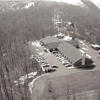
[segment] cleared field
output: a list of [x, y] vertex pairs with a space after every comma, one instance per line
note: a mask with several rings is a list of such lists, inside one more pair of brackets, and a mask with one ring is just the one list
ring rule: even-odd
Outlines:
[[57, 100], [67, 100], [69, 96], [69, 100], [71, 100], [75, 97], [77, 99], [73, 99], [76, 100], [100, 100], [97, 98], [100, 98], [100, 79], [99, 74], [100, 76], [100, 71], [95, 71], [93, 72], [84, 72], [78, 73], [67, 75], [60, 76], [56, 77], [50, 77], [50, 74], [47, 74], [43, 76], [37, 80], [36, 81], [34, 84], [33, 92], [32, 97], [33, 100], [35, 99], [42, 100], [46, 100], [51, 99], [49, 100], [54, 100], [55, 97], [56, 99]]
[[[67, 95], [67, 97], [71, 95], [78, 94], [80, 95], [81, 93], [81, 96], [84, 96], [84, 92], [83, 94], [84, 91], [87, 97], [87, 95], [91, 95], [90, 98], [93, 95], [95, 95], [94, 91], [92, 94], [87, 92], [88, 91], [100, 89], [100, 79], [99, 74], [100, 76], [100, 71], [96, 71], [92, 72], [86, 72], [76, 73], [74, 74], [61, 76], [57, 77], [53, 77], [48, 80], [45, 85], [45, 88], [43, 93], [45, 94], [43, 95], [45, 99], [52, 98], [53, 93], [56, 97], [62, 97]], [[100, 90], [98, 93], [99, 96], [100, 92]], [[85, 99], [83, 100], [87, 100], [89, 99]], [[80, 98], [79, 100], [81, 100]], [[49, 97], [50, 96], [52, 97]], [[78, 96], [77, 97], [78, 99]]]

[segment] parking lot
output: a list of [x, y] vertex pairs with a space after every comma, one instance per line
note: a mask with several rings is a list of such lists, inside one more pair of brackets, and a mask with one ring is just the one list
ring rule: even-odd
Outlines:
[[[34, 48], [35, 54], [37, 54], [36, 60], [40, 63], [40, 66], [43, 70], [44, 71], [48, 73], [48, 72], [53, 73], [49, 75], [54, 76], [54, 73], [55, 75], [55, 76], [58, 75], [56, 76], [63, 75], [77, 73], [77, 72], [90, 71], [100, 70], [99, 63], [100, 65], [100, 60], [97, 56], [99, 55], [97, 50], [93, 49], [89, 43], [85, 42], [81, 42], [81, 44], [79, 41], [80, 49], [81, 50], [82, 50], [92, 57], [92, 58], [96, 65], [93, 69], [86, 69], [88, 70], [81, 69], [77, 69], [72, 66], [58, 51], [49, 52], [49, 50], [45, 50], [47, 49], [43, 46], [41, 46], [40, 42], [36, 41], [37, 42], [32, 43], [31, 47], [32, 51]], [[52, 66], [56, 66], [57, 67], [52, 67]], [[57, 72], [55, 73], [53, 72]]]
[[[47, 50], [47, 51], [44, 50], [44, 46], [41, 46], [39, 42], [38, 41], [35, 43], [39, 45], [37, 45], [33, 44], [31, 48], [35, 50], [35, 52], [38, 56], [37, 58], [36, 56], [36, 60], [39, 62], [41, 66], [39, 67], [42, 67], [43, 71], [46, 70], [47, 73], [48, 69], [50, 73], [51, 72], [53, 73], [49, 75], [53, 76], [51, 77], [56, 76], [63, 75], [77, 73], [78, 72], [85, 71], [87, 70], [82, 70], [74, 68], [60, 53], [55, 51], [53, 52], [52, 53]], [[57, 66], [57, 68], [53, 68], [52, 66]], [[33, 55], [37, 56], [35, 54]]]
[[69, 61], [65, 59], [58, 51], [55, 50], [53, 51], [52, 52], [61, 63], [66, 67], [71, 67], [72, 65], [68, 62]]

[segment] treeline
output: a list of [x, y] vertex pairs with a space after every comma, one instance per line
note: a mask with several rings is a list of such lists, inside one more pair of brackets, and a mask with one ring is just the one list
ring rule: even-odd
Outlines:
[[81, 7], [73, 5], [65, 4], [63, 3], [58, 5], [59, 10], [63, 12], [62, 15], [63, 20], [66, 21], [70, 21], [74, 23], [76, 25], [78, 32], [80, 35], [77, 35], [76, 33], [76, 37], [78, 37], [84, 40], [84, 39], [91, 43], [95, 43], [100, 44], [99, 38], [100, 40], [100, 29], [99, 31], [100, 27], [100, 17], [99, 17], [92, 11], [86, 7], [84, 6], [85, 7]]
[[30, 96], [28, 90], [28, 83], [25, 83], [24, 87], [19, 84], [17, 87], [15, 87], [15, 91], [13, 87], [15, 86], [14, 82], [14, 80], [16, 80], [21, 76], [28, 73], [36, 71], [39, 69], [39, 66], [35, 59], [29, 59], [31, 55], [30, 49], [28, 43], [30, 41], [34, 41], [43, 37], [47, 35], [51, 35], [55, 33], [55, 32], [52, 26], [52, 16], [53, 12], [51, 7], [44, 4], [45, 3], [41, 4], [35, 4], [37, 5], [28, 9], [20, 9], [20, 10], [4, 12], [0, 14], [0, 100], [30, 100]]

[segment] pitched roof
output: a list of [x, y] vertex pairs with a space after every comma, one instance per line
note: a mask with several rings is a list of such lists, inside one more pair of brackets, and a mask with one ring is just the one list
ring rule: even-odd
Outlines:
[[74, 46], [76, 45], [80, 45], [79, 44], [77, 40], [70, 40], [72, 41], [68, 41], [66, 42]]
[[45, 44], [57, 42], [61, 42], [60, 41], [58, 38], [50, 36], [48, 36], [40, 40]]
[[82, 53], [74, 47], [71, 45], [65, 42], [63, 42], [59, 44], [58, 49], [60, 51], [67, 57], [71, 60], [73, 64], [78, 61], [82, 58]]

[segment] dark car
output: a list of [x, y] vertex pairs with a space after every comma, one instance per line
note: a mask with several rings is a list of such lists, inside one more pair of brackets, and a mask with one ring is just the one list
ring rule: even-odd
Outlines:
[[50, 66], [53, 68], [58, 68], [58, 66], [54, 65]]
[[100, 55], [96, 56], [100, 59]]

